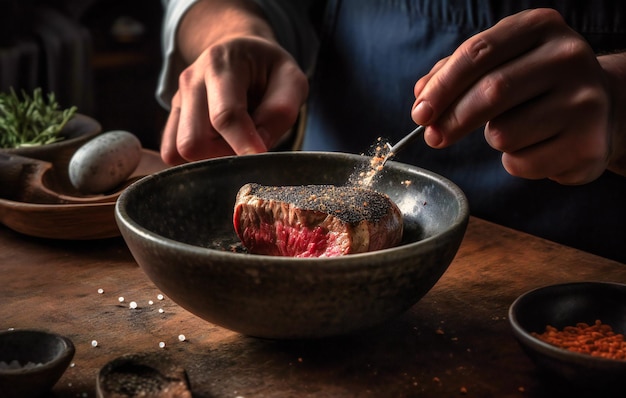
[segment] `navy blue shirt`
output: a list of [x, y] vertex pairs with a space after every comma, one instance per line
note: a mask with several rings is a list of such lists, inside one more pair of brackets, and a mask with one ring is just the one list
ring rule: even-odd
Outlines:
[[[616, 1], [552, 1], [491, 1], [329, 0], [315, 21], [319, 35], [319, 51], [312, 81], [305, 136], [302, 149], [359, 153], [366, 151], [377, 137], [387, 137], [393, 142], [415, 127], [409, 113], [414, 100], [413, 85], [439, 60], [451, 54], [457, 46], [472, 35], [490, 27], [503, 17], [524, 9], [545, 6], [558, 9], [572, 27], [582, 34], [598, 52], [626, 49], [626, 4]], [[395, 159], [431, 170], [453, 180], [468, 196], [472, 214], [481, 218], [626, 263], [626, 178], [607, 172], [594, 182], [581, 186], [564, 186], [549, 180], [526, 180], [509, 175], [501, 166], [501, 154], [486, 143], [482, 131], [477, 131], [451, 147], [444, 149], [432, 149], [419, 140]]]

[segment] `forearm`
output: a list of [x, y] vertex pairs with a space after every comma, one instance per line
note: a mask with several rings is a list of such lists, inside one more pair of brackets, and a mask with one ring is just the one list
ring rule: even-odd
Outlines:
[[611, 144], [608, 169], [620, 175], [626, 176], [626, 53], [616, 53], [618, 54], [605, 55], [598, 58], [601, 65], [605, 71], [607, 76], [612, 99], [612, 114], [613, 122], [611, 134]]
[[239, 0], [200, 0], [189, 9], [181, 21], [176, 37], [179, 54], [185, 63], [191, 63], [208, 47], [226, 37], [243, 36], [255, 36], [275, 40], [272, 30], [257, 5], [253, 1]]

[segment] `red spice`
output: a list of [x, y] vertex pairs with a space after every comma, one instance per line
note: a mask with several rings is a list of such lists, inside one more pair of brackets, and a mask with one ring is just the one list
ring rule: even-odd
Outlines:
[[615, 333], [610, 325], [604, 324], [598, 319], [592, 326], [585, 323], [579, 323], [574, 326], [566, 326], [561, 331], [550, 325], [546, 326], [546, 331], [540, 334], [533, 332], [532, 335], [550, 344], [575, 352], [611, 359], [626, 360], [626, 342], [623, 334]]

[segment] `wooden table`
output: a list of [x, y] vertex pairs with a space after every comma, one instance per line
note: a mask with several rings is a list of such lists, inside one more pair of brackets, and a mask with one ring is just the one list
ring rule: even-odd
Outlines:
[[[539, 286], [561, 282], [591, 280], [626, 282], [625, 265], [472, 218], [459, 253], [443, 277], [424, 298], [400, 318], [378, 328], [347, 338], [310, 342], [279, 342], [246, 337], [205, 322], [187, 312], [168, 299], [158, 300], [159, 292], [137, 266], [121, 238], [99, 241], [75, 242], [43, 240], [20, 235], [0, 226], [0, 328], [35, 328], [53, 331], [71, 338], [77, 348], [74, 362], [54, 388], [51, 397], [95, 397], [96, 375], [102, 366], [121, 355], [145, 351], [166, 353], [188, 371], [194, 397], [456, 397], [536, 397], [553, 396], [538, 377], [535, 367], [523, 353], [511, 333], [507, 318], [508, 307], [519, 294]], [[137, 309], [128, 308], [131, 300], [139, 304]], [[187, 338], [182, 342], [177, 338], [182, 334]]]

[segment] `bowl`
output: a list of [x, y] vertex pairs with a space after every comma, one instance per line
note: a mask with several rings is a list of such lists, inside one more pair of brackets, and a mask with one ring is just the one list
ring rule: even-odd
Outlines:
[[252, 182], [269, 185], [331, 184], [344, 185], [352, 172], [370, 162], [368, 157], [341, 153], [303, 152], [276, 152], [264, 154], [214, 159], [177, 166], [147, 177], [133, 184], [120, 195], [116, 205], [116, 217], [121, 233], [138, 264], [159, 289], [182, 307], [209, 322], [246, 335], [275, 339], [312, 339], [349, 334], [386, 322], [406, 311], [433, 287], [452, 261], [463, 238], [469, 215], [467, 198], [456, 185], [441, 176], [420, 168], [390, 161], [372, 187], [389, 195], [403, 213], [404, 230], [402, 243], [397, 247], [373, 252], [330, 258], [295, 258], [246, 254], [231, 249], [239, 242], [233, 227], [233, 211], [236, 193], [245, 183]]
[[186, 370], [168, 355], [161, 352], [138, 352], [124, 355], [116, 358], [104, 365], [98, 373], [96, 380], [96, 398], [131, 397], [161, 397], [192, 398], [189, 380]]
[[86, 115], [77, 113], [70, 119], [59, 135], [64, 138], [56, 142], [44, 145], [19, 147], [20, 148], [0, 148], [0, 153], [16, 155], [48, 162], [52, 164], [54, 170], [59, 172], [54, 176], [64, 191], [75, 192], [66, 171], [68, 169], [71, 158], [77, 149], [101, 133], [102, 129], [100, 123], [94, 119]]
[[[16, 177], [22, 182], [11, 184], [3, 184], [7, 179], [3, 172], [7, 172], [9, 168], [3, 169], [2, 155], [0, 152], [0, 223], [19, 233], [40, 238], [68, 240], [87, 240], [113, 238], [121, 236], [114, 217], [115, 202], [125, 187], [146, 175], [162, 170], [168, 167], [162, 161], [158, 152], [144, 149], [138, 167], [122, 185], [113, 192], [97, 195], [72, 196], [65, 193], [58, 185], [45, 183], [46, 176], [54, 169], [44, 167], [44, 174], [32, 174], [30, 183], [25, 184], [27, 173], [17, 169]], [[36, 168], [30, 167], [24, 170], [35, 172]], [[30, 162], [40, 162], [31, 159]]]
[[591, 281], [593, 282], [576, 282], [545, 286], [525, 293], [514, 301], [509, 310], [509, 319], [514, 335], [519, 342], [522, 348], [536, 365], [538, 370], [551, 387], [564, 392], [567, 390], [591, 396], [610, 396], [614, 394], [621, 396], [626, 395], [626, 360], [604, 358], [570, 351], [545, 342], [532, 334], [545, 332], [546, 325], [550, 325], [560, 330], [567, 326], [573, 326], [581, 322], [592, 325], [598, 320], [612, 327], [614, 332], [622, 334], [626, 333], [626, 285], [617, 283]]
[[74, 356], [75, 350], [73, 343], [67, 338], [54, 333], [38, 330], [26, 330], [9, 330], [0, 332], [0, 380], [0, 390], [3, 398], [23, 398], [38, 397], [50, 391], [66, 370]]
[[46, 161], [54, 161], [60, 157], [67, 157], [68, 162], [75, 150], [102, 132], [100, 122], [84, 114], [76, 113], [66, 124], [59, 135], [62, 139], [53, 143], [42, 145], [25, 146], [16, 148], [0, 148], [0, 152], [3, 152]]

